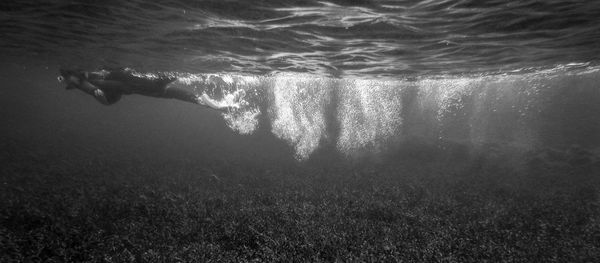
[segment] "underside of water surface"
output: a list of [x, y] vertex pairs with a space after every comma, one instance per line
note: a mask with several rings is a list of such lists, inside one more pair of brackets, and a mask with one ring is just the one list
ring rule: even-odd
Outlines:
[[557, 65], [572, 63], [597, 63], [600, 51], [599, 7], [595, 1], [550, 1], [454, 0], [434, 1], [414, 0], [392, 1], [333, 1], [297, 0], [248, 2], [244, 1], [199, 1], [165, 0], [150, 3], [146, 1], [108, 1], [100, 2], [78, 1], [4, 1], [0, 6], [0, 31], [3, 37], [0, 46], [4, 53], [31, 56], [67, 67], [95, 68], [99, 66], [131, 67], [144, 71], [174, 71], [198, 73], [248, 73], [262, 75], [277, 72], [295, 72], [334, 76], [381, 76], [401, 78], [427, 75], [489, 73], [553, 68]]

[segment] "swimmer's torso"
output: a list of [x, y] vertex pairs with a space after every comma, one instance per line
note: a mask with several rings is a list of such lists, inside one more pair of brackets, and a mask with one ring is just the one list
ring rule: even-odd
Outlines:
[[104, 92], [126, 94], [139, 94], [148, 96], [159, 97], [163, 95], [167, 84], [175, 80], [175, 79], [163, 77], [156, 78], [152, 78], [137, 76], [132, 71], [125, 69], [121, 69], [117, 70], [110, 70], [112, 71], [103, 70], [95, 72], [89, 72], [87, 79], [91, 84], [101, 88]]

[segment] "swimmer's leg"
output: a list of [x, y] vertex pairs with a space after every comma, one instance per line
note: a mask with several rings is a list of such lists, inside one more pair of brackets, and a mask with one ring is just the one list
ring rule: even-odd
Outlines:
[[212, 99], [205, 93], [204, 92], [201, 96], [197, 97], [198, 104], [204, 105], [216, 110], [227, 111], [229, 111], [235, 109], [235, 107], [224, 105]]
[[197, 104], [197, 100], [196, 97], [197, 97], [193, 92], [189, 90], [184, 88], [171, 85], [168, 85], [168, 86], [164, 88], [164, 92], [162, 97], [175, 99], [193, 103]]
[[222, 105], [222, 104], [212, 99], [205, 93], [200, 96], [197, 95], [189, 89], [172, 85], [170, 85], [166, 87], [165, 86], [164, 97], [176, 99], [201, 105], [212, 108], [212, 109], [225, 111], [230, 109], [230, 107]]
[[240, 108], [239, 103], [240, 99], [245, 96], [245, 92], [243, 89], [239, 89], [231, 94], [227, 94], [223, 100], [219, 102], [212, 99], [205, 93], [204, 93], [199, 97], [199, 101], [201, 101], [201, 104], [205, 105], [217, 110], [228, 111], [233, 111]]

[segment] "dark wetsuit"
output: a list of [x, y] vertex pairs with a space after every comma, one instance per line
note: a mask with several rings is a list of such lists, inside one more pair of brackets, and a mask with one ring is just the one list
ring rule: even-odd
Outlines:
[[121, 95], [138, 94], [147, 96], [169, 98], [176, 98], [195, 103], [195, 96], [190, 92], [185, 92], [185, 96], [181, 96], [180, 92], [169, 92], [167, 85], [177, 79], [164, 76], [161, 76], [157, 78], [152, 78], [135, 76], [133, 71], [122, 69], [119, 70], [113, 70], [109, 71], [105, 70], [98, 72], [89, 72], [86, 80], [91, 84], [98, 88], [103, 92], [108, 104], [112, 104], [116, 102], [120, 99]]

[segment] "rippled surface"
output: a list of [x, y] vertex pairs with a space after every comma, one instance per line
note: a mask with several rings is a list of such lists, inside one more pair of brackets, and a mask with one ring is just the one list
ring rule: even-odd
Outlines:
[[596, 1], [511, 1], [491, 0], [485, 1], [465, 0], [425, 1], [314, 1], [310, 0], [264, 1], [136, 1], [1, 1], [0, 6], [0, 51], [3, 56], [40, 56], [56, 60], [64, 66], [94, 67], [103, 66], [129, 66], [149, 71], [222, 72], [265, 74], [277, 72], [304, 72], [334, 76], [404, 76], [475, 73], [495, 73], [530, 68], [549, 68], [558, 64], [577, 63], [597, 64], [600, 54], [600, 4]]

